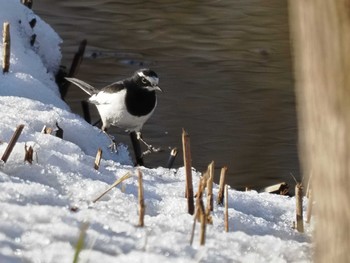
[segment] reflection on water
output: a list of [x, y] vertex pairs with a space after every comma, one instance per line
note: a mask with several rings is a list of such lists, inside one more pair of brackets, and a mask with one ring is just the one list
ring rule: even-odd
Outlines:
[[[143, 130], [144, 137], [155, 146], [161, 145], [166, 151], [162, 153], [146, 156], [145, 163], [152, 167], [165, 165], [168, 157], [168, 147], [181, 147], [181, 131], [184, 127], [190, 135], [194, 167], [203, 171], [211, 160], [215, 160], [217, 169], [226, 164], [229, 168], [229, 183], [235, 188], [241, 189], [245, 187], [258, 188], [283, 181], [292, 182], [290, 172], [297, 176], [299, 172], [296, 144], [297, 133], [289, 40], [287, 9], [287, 1], [275, 0], [259, 0], [231, 1], [227, 0], [195, 1], [154, 0], [150, 1], [102, 1], [82, 0], [70, 1], [36, 0], [33, 8], [40, 15], [60, 34], [64, 41], [62, 48], [64, 56], [63, 64], [68, 66], [79, 43], [85, 37], [88, 41], [87, 53], [77, 77], [99, 87], [124, 78], [140, 67], [152, 67], [160, 77], [160, 85], [164, 91], [158, 98], [158, 108]], [[77, 88], [71, 87], [67, 99], [74, 112], [80, 112], [80, 101], [87, 96]], [[129, 137], [118, 131], [117, 138], [129, 144]], [[182, 162], [180, 153], [175, 165], [180, 166]]]

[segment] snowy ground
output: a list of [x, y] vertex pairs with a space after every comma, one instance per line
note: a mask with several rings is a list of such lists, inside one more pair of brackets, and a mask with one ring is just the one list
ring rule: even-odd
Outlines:
[[[144, 228], [137, 227], [138, 220], [137, 207], [137, 185], [136, 168], [130, 167], [131, 161], [127, 149], [121, 145], [117, 154], [112, 154], [107, 148], [109, 141], [98, 129], [88, 124], [78, 116], [70, 112], [69, 108], [60, 98], [54, 79], [54, 74], [59, 65], [61, 57], [59, 45], [61, 40], [53, 30], [30, 10], [21, 5], [18, 0], [0, 0], [0, 22], [9, 21], [11, 25], [11, 65], [9, 74], [0, 74], [0, 156], [3, 154], [14, 131], [19, 124], [25, 124], [24, 129], [8, 161], [0, 165], [0, 262], [72, 262], [80, 228], [85, 221], [89, 223], [84, 249], [80, 256], [80, 262], [271, 262], [311, 262], [310, 228], [306, 224], [306, 234], [300, 234], [291, 228], [294, 219], [295, 199], [289, 197], [229, 190], [229, 233], [224, 232], [224, 209], [218, 205], [213, 208], [213, 225], [208, 226], [205, 246], [200, 246], [197, 227], [193, 246], [189, 242], [193, 219], [187, 212], [184, 194], [185, 181], [183, 168], [170, 170], [165, 168], [151, 169], [143, 168], [146, 211]], [[127, 172], [134, 175], [95, 203], [91, 201]], [[56, 122], [64, 131], [63, 139], [41, 133], [43, 126], [55, 127]], [[24, 161], [24, 145], [34, 147], [35, 157], [32, 165]], [[92, 168], [98, 147], [103, 148], [103, 159], [99, 171]], [[37, 35], [34, 47], [28, 43], [33, 33]], [[200, 173], [194, 172], [194, 189], [196, 189]], [[37, 22], [33, 30], [28, 23], [35, 17]], [[214, 196], [218, 191], [218, 186], [214, 184]], [[70, 207], [78, 207], [76, 212], [71, 211]], [[2, 61], [2, 43], [0, 53]]]

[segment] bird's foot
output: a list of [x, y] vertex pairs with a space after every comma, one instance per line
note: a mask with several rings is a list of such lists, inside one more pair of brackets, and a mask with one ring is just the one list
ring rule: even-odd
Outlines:
[[161, 148], [160, 147], [158, 148], [153, 147], [152, 145], [148, 145], [147, 147], [148, 149], [141, 154], [144, 156], [150, 154], [150, 153], [159, 152], [161, 151]]
[[117, 145], [114, 140], [113, 142], [112, 140], [112, 142], [108, 147], [111, 151], [113, 153], [117, 153], [118, 152]]
[[116, 153], [118, 152], [117, 145], [115, 141], [115, 137], [109, 134], [105, 131], [103, 131], [108, 137], [111, 141], [111, 144], [107, 147], [112, 151], [110, 152]]
[[147, 148], [147, 150], [143, 152], [142, 156], [143, 155], [144, 156], [151, 153], [156, 152], [160, 152], [161, 150], [160, 146], [159, 148], [154, 147], [143, 140], [142, 136], [140, 132], [137, 132], [137, 139], [143, 143]]

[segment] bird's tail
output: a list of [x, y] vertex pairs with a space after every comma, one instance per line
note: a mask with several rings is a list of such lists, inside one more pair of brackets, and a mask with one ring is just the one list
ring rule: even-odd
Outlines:
[[91, 95], [96, 94], [97, 94], [99, 90], [95, 88], [89, 84], [81, 80], [74, 78], [64, 78], [68, 81], [74, 84], [80, 88], [84, 91], [91, 96]]

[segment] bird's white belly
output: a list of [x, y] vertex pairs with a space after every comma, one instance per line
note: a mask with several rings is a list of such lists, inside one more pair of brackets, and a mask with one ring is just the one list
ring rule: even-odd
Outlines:
[[100, 115], [103, 122], [126, 130], [133, 131], [140, 131], [143, 125], [149, 118], [152, 115], [153, 111], [146, 115], [140, 117], [131, 115], [127, 110], [125, 104], [125, 100], [126, 90], [123, 90], [116, 93], [111, 93], [101, 92], [93, 96], [89, 100], [90, 102], [95, 104], [98, 110]]

